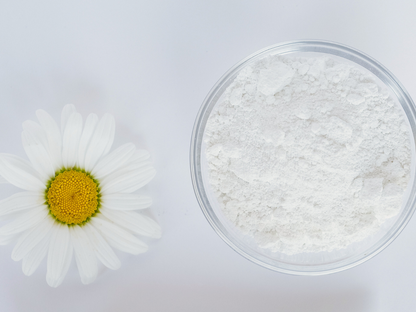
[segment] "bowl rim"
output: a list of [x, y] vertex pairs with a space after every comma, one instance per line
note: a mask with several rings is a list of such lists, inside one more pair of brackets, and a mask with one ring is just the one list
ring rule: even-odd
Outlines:
[[[203, 101], [196, 117], [192, 133], [190, 147], [190, 170], [193, 188], [199, 205], [207, 221], [218, 235], [236, 252], [252, 262], [271, 270], [294, 275], [323, 275], [342, 271], [356, 266], [370, 259], [378, 254], [394, 241], [411, 219], [416, 207], [416, 188], [415, 179], [408, 182], [413, 184], [407, 202], [398, 219], [385, 235], [375, 244], [370, 247], [364, 255], [352, 261], [341, 260], [337, 261], [332, 265], [311, 265], [309, 269], [298, 270], [305, 266], [287, 265], [280, 267], [264, 261], [263, 257], [255, 257], [244, 250], [244, 244], [228, 236], [220, 221], [211, 207], [203, 185], [200, 160], [201, 148], [206, 121], [210, 113], [209, 108], [210, 103], [224, 91], [224, 83], [228, 81], [250, 62], [261, 58], [274, 52], [280, 55], [303, 52], [313, 52], [337, 56], [345, 59], [363, 67], [370, 71], [375, 75], [395, 94], [405, 113], [411, 127], [412, 144], [415, 145], [416, 124], [410, 120], [416, 121], [416, 108], [414, 103], [407, 91], [393, 74], [379, 62], [362, 52], [346, 45], [330, 41], [316, 40], [294, 40], [280, 43], [266, 47], [251, 54], [234, 65], [215, 83]], [[389, 237], [384, 240], [384, 238], [390, 233]]]

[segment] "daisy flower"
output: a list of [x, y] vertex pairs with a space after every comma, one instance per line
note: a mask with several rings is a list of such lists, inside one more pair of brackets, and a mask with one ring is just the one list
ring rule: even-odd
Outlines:
[[74, 255], [82, 283], [87, 284], [93, 282], [97, 275], [99, 261], [108, 268], [115, 270], [121, 266], [120, 261], [112, 248], [133, 254], [139, 254], [147, 251], [148, 246], [135, 235], [157, 238], [161, 237], [161, 230], [158, 224], [150, 218], [135, 211], [149, 207], [152, 201], [149, 197], [133, 193], [154, 178], [155, 171], [148, 159], [150, 154], [143, 150], [139, 150], [130, 142], [109, 153], [114, 139], [115, 127], [114, 117], [106, 113], [100, 120], [95, 114], [89, 114], [84, 125], [82, 118], [73, 105], [66, 105], [62, 111], [60, 128], [49, 114], [42, 110], [36, 112], [39, 123], [29, 121], [23, 122], [22, 142], [29, 161], [10, 154], [0, 154], [0, 175], [9, 183], [23, 190], [0, 202], [0, 220], [6, 220], [10, 222], [0, 228], [0, 244], [17, 241], [12, 253], [12, 260], [21, 261], [23, 273], [29, 276], [35, 271], [42, 261], [47, 255], [47, 283], [53, 287], [59, 286], [65, 277]]

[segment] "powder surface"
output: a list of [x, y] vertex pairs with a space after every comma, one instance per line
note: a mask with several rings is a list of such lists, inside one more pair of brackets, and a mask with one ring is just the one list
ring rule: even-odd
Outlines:
[[390, 96], [385, 86], [380, 85], [371, 74], [358, 67], [330, 58], [300, 58], [276, 56], [269, 56], [242, 70], [213, 110], [207, 123], [205, 133], [206, 155], [209, 171], [209, 181], [226, 217], [243, 233], [254, 237], [260, 247], [289, 254], [338, 250], [377, 232], [381, 224], [399, 212], [410, 175], [411, 152], [409, 128], [404, 114], [399, 106]]

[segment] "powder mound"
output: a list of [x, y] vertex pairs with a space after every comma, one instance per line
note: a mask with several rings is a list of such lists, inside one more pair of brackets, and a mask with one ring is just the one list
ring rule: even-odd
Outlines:
[[291, 82], [294, 72], [292, 68], [288, 66], [281, 62], [277, 61], [277, 62], [272, 63], [270, 67], [265, 69], [260, 70], [259, 82], [257, 85], [258, 90], [265, 95], [273, 95], [281, 90], [287, 85]]
[[377, 82], [371, 74], [355, 66], [343, 63], [331, 58], [299, 58], [276, 56], [269, 56], [242, 70], [235, 80], [227, 89], [208, 119], [205, 132], [206, 154], [210, 183], [227, 218], [245, 234], [254, 237], [260, 247], [289, 254], [338, 250], [374, 234], [387, 219], [397, 215], [401, 207], [404, 193], [410, 177], [411, 148], [409, 127], [401, 107], [390, 97], [386, 88]]

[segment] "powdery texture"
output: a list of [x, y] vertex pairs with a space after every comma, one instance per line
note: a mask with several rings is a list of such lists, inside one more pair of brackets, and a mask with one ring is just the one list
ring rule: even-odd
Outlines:
[[295, 58], [276, 56], [269, 56], [242, 70], [238, 76], [225, 92], [221, 101], [212, 112], [206, 127], [205, 137], [210, 183], [226, 216], [245, 234], [253, 236], [261, 247], [288, 254], [337, 250], [374, 234], [385, 220], [397, 214], [401, 208], [402, 198], [410, 176], [411, 153], [408, 127], [402, 110], [390, 97], [385, 87], [378, 85], [371, 75], [355, 66], [339, 62], [331, 58]]

